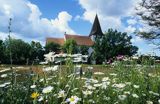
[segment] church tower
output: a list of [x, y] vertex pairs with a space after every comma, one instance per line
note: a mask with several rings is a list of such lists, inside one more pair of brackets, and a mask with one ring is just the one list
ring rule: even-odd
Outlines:
[[91, 36], [92, 41], [95, 41], [95, 38], [100, 37], [104, 34], [103, 33], [101, 29], [100, 23], [98, 17], [97, 13], [95, 17], [95, 18], [91, 31], [89, 35], [90, 38]]

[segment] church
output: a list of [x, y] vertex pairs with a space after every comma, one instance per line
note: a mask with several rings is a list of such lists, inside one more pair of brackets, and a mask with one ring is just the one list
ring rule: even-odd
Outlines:
[[46, 40], [46, 44], [53, 42], [58, 44], [62, 46], [64, 45], [62, 44], [64, 44], [66, 40], [71, 39], [75, 40], [77, 44], [77, 45], [82, 46], [80, 45], [88, 46], [90, 47], [94, 45], [94, 41], [97, 36], [102, 36], [103, 34], [102, 30], [101, 29], [100, 23], [98, 17], [98, 15], [96, 14], [92, 28], [90, 34], [87, 36], [78, 35], [68, 34], [65, 33], [64, 36], [64, 38], [57, 38], [51, 37], [53, 38], [47, 38]]

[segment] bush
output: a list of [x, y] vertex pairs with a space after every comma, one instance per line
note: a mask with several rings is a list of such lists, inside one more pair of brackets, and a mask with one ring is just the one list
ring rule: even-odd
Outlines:
[[62, 51], [69, 54], [73, 54], [78, 53], [78, 47], [76, 41], [72, 39], [67, 39], [69, 40], [66, 40], [62, 48], [64, 50]]

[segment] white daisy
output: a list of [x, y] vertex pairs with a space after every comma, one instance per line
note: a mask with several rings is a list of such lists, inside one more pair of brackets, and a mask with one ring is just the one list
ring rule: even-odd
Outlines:
[[7, 74], [3, 74], [2, 73], [1, 78], [6, 78], [7, 76]]
[[125, 100], [127, 96], [125, 95], [118, 95], [119, 100]]
[[102, 78], [102, 81], [105, 82], [109, 80], [109, 77], [106, 77]]
[[153, 102], [151, 101], [146, 101], [146, 104], [153, 104]]
[[65, 91], [64, 90], [60, 90], [58, 94], [58, 98], [65, 97]]
[[83, 94], [87, 96], [92, 94], [92, 91], [86, 90], [88, 91], [83, 91]]
[[132, 94], [132, 95], [134, 98], [138, 98], [140, 97], [136, 94]]
[[104, 75], [104, 73], [102, 72], [96, 72], [93, 74], [98, 75]]
[[38, 100], [39, 102], [44, 100], [44, 99], [41, 95]]
[[139, 87], [139, 85], [133, 85], [134, 88], [138, 89]]
[[69, 104], [75, 104], [79, 102], [77, 101], [81, 100], [76, 96], [71, 96], [71, 98], [67, 98], [66, 102], [69, 102]]
[[112, 87], [115, 87], [121, 89], [125, 87], [126, 85], [122, 83], [118, 83], [120, 84], [113, 84]]
[[31, 85], [30, 88], [35, 88], [37, 86], [35, 85]]
[[47, 86], [49, 87], [45, 87], [42, 91], [42, 93], [47, 94], [45, 93], [50, 93], [53, 89], [53, 87], [51, 86]]

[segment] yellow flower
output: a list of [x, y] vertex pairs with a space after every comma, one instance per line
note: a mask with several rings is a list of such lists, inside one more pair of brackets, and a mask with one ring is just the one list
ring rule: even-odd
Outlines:
[[35, 92], [34, 92], [31, 94], [31, 98], [36, 99], [39, 95], [39, 93]]

